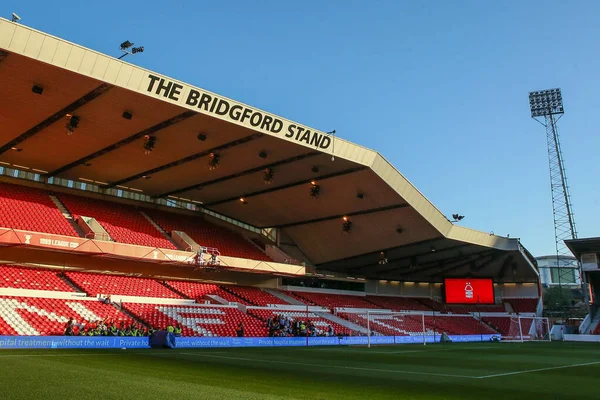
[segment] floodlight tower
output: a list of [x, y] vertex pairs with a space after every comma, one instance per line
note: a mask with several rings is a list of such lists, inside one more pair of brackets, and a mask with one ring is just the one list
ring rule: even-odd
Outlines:
[[[549, 163], [554, 224], [558, 282], [562, 294], [563, 283], [572, 282], [574, 274], [574, 268], [578, 270], [581, 284], [585, 282], [580, 266], [575, 267], [562, 261], [560, 257], [572, 255], [563, 240], [577, 238], [577, 232], [573, 216], [567, 179], [557, 126], [558, 122], [564, 113], [561, 90], [557, 88], [548, 90], [529, 92], [529, 99], [532, 118], [543, 125], [546, 129], [546, 133]], [[539, 119], [543, 118], [543, 122]]]

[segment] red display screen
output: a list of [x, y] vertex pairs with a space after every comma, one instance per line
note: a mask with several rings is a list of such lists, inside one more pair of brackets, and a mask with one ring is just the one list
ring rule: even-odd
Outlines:
[[447, 278], [444, 282], [446, 304], [494, 304], [495, 302], [492, 279], [479, 279], [459, 278], [453, 279]]

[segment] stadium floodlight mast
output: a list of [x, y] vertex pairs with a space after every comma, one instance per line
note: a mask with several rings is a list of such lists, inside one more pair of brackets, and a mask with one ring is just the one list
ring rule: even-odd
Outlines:
[[120, 48], [121, 50], [124, 54], [119, 57], [118, 56], [118, 60], [123, 58], [129, 54], [133, 55], [144, 52], [144, 46], [133, 47], [135, 43], [131, 43], [128, 39], [120, 44]]
[[529, 92], [529, 98], [531, 117], [546, 128], [547, 147], [549, 164], [554, 226], [556, 258], [556, 267], [558, 271], [558, 284], [562, 298], [563, 282], [572, 282], [577, 268], [587, 304], [587, 290], [585, 286], [585, 277], [578, 262], [575, 268], [563, 262], [562, 256], [567, 256], [571, 254], [564, 241], [568, 239], [577, 239], [576, 227], [572, 210], [571, 200], [563, 156], [561, 148], [557, 124], [564, 114], [564, 109], [561, 88], [552, 89]]
[[15, 13], [13, 12], [11, 17], [11, 21], [13, 22], [17, 22], [21, 20], [21, 17]]

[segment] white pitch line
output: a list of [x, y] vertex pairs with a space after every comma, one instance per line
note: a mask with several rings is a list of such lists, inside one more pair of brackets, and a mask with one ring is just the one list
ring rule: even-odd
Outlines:
[[498, 377], [515, 375], [528, 373], [545, 371], [562, 369], [569, 368], [579, 367], [600, 364], [600, 360], [595, 362], [592, 362], [576, 364], [559, 366], [543, 368], [527, 370], [504, 373], [488, 375], [476, 377], [476, 379], [484, 379]]
[[328, 369], [336, 369], [359, 370], [375, 372], [383, 372], [415, 375], [438, 376], [443, 377], [462, 378], [473, 379], [478, 378], [472, 376], [449, 374], [411, 371], [384, 369], [357, 367], [341, 366], [321, 364], [305, 363], [300, 363], [296, 362], [261, 359], [238, 357], [222, 356], [212, 355], [204, 353], [179, 353], [177, 354], [200, 356], [216, 358], [221, 359], [225, 359], [246, 361], [283, 364], [290, 365], [327, 368]]

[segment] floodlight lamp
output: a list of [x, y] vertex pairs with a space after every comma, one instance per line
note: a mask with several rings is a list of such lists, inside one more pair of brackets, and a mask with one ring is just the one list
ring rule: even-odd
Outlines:
[[80, 121], [80, 117], [70, 114], [66, 114], [67, 121], [66, 124], [67, 134], [70, 135], [74, 133], [78, 126]]
[[123, 50], [123, 51], [133, 46], [135, 44], [127, 40], [123, 42], [120, 45], [121, 50]]
[[561, 90], [558, 88], [548, 90], [529, 92], [529, 99], [531, 114], [532, 118], [564, 113]]
[[138, 46], [140, 47], [136, 47], [132, 48], [132, 54], [135, 54], [144, 52], [144, 46]]
[[274, 176], [275, 170], [271, 168], [266, 168], [264, 171], [264, 183], [267, 184], [272, 184], [274, 181]]
[[220, 155], [215, 153], [210, 153], [209, 158], [209, 170], [214, 170], [218, 168], [220, 161]]
[[145, 141], [143, 146], [145, 154], [150, 154], [153, 150], [156, 144], [156, 137], [154, 136], [145, 135], [144, 137], [144, 141]]
[[311, 188], [310, 193], [311, 197], [316, 198], [318, 198], [320, 195], [320, 185], [318, 185], [314, 184]]
[[342, 226], [342, 231], [345, 233], [350, 233], [350, 232], [352, 229], [352, 222], [345, 217], [346, 218], [343, 223]]
[[379, 255], [379, 259], [378, 264], [383, 265], [388, 264], [389, 261], [386, 255], [386, 253], [385, 251], [381, 251]]
[[13, 11], [11, 21], [13, 22], [17, 22], [21, 20], [21, 17], [15, 13]]

